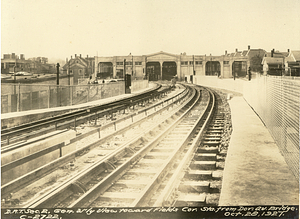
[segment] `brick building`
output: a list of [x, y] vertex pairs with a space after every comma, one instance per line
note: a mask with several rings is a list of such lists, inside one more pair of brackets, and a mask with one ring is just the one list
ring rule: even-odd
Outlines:
[[20, 54], [20, 56], [18, 56], [14, 53], [10, 54], [4, 54], [2, 59], [1, 60], [1, 73], [4, 74], [9, 74], [16, 73], [22, 71], [30, 73], [47, 74], [55, 73], [56, 72], [55, 68], [55, 64], [48, 64], [48, 58], [42, 57], [32, 58], [28, 58], [30, 59], [26, 60], [24, 54]]
[[66, 63], [63, 67], [63, 71], [70, 75], [73, 75], [73, 83], [74, 85], [82, 83], [79, 81], [84, 81], [86, 82], [92, 78], [95, 78], [93, 77], [94, 73], [94, 66], [95, 62], [93, 61], [96, 60], [92, 57], [82, 57], [81, 54], [78, 56], [77, 57], [76, 53], [74, 59], [71, 55], [71, 59], [69, 61], [67, 58]]

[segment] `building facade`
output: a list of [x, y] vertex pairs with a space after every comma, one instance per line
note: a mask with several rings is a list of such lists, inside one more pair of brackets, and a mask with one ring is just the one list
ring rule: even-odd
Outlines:
[[273, 49], [270, 53], [266, 53], [265, 56], [262, 61], [263, 69], [264, 74], [267, 75], [267, 74], [271, 75], [284, 76], [282, 75], [289, 76], [300, 76], [300, 51], [298, 50], [294, 50], [292, 51], [288, 50], [288, 52], [282, 52], [276, 51]]
[[94, 66], [95, 62], [94, 61], [94, 57], [82, 57], [81, 54], [78, 57], [76, 53], [74, 58], [73, 59], [72, 55], [70, 60], [66, 59], [66, 63], [63, 67], [63, 71], [67, 73], [68, 75], [72, 75], [73, 76], [73, 80], [72, 84], [77, 85], [77, 84], [86, 83], [90, 80], [94, 78]]
[[55, 64], [48, 64], [48, 58], [42, 57], [32, 58], [28, 58], [30, 59], [26, 60], [24, 54], [20, 54], [20, 56], [18, 56], [14, 53], [10, 54], [5, 54], [3, 55], [3, 59], [1, 59], [1, 73], [4, 74], [11, 74], [16, 73], [22, 71], [30, 73], [45, 74], [52, 74], [56, 72], [55, 68]]
[[135, 56], [130, 54], [127, 56], [99, 57], [95, 57], [95, 77], [99, 79], [124, 78], [124, 74], [131, 74], [133, 79], [165, 80], [169, 80], [176, 76], [181, 80], [192, 78], [193, 75], [213, 75], [225, 78], [233, 77], [233, 73], [241, 77], [246, 75], [247, 68], [250, 64], [249, 57], [238, 54], [237, 50], [235, 54], [227, 54], [219, 56], [205, 55], [187, 55], [185, 52], [179, 55], [162, 52], [163, 51], [149, 55]]

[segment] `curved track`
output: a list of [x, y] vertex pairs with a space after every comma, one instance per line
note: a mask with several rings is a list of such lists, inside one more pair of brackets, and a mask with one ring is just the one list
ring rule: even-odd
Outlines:
[[[223, 142], [227, 134], [223, 129], [229, 126], [228, 113], [224, 111], [223, 103], [219, 96], [211, 90], [195, 86], [188, 86], [192, 93], [184, 103], [177, 104], [160, 117], [150, 117], [145, 110], [146, 119], [152, 120], [141, 133], [136, 135], [128, 141], [124, 142], [116, 149], [100, 158], [68, 179], [26, 202], [24, 208], [87, 207], [109, 207], [184, 206], [199, 206], [218, 205], [218, 195], [220, 191], [222, 174], [222, 162], [226, 156], [222, 152]], [[128, 126], [125, 130], [130, 130], [134, 126]], [[139, 127], [147, 120], [141, 120]], [[102, 143], [108, 140], [104, 138]], [[99, 147], [95, 145], [91, 147]]]
[[100, 118], [104, 116], [112, 115], [117, 112], [121, 111], [139, 104], [147, 102], [151, 99], [159, 98], [169, 92], [171, 88], [167, 86], [158, 85], [157, 87], [153, 88], [148, 91], [132, 96], [132, 97], [105, 104], [82, 108], [78, 110], [74, 110], [65, 114], [43, 119], [41, 120], [35, 121], [14, 127], [3, 129], [1, 131], [1, 150], [2, 152], [16, 148], [25, 143], [29, 140], [38, 136], [44, 135], [51, 132], [56, 130], [69, 129], [71, 128], [76, 130], [76, 126], [79, 126], [84, 123], [88, 121], [93, 120]]

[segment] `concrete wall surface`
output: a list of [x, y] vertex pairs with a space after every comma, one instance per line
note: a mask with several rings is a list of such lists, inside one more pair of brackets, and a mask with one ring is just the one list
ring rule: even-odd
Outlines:
[[133, 92], [148, 88], [149, 86], [148, 80], [133, 80], [131, 83], [131, 92]]
[[[49, 138], [50, 139], [39, 141], [9, 152], [1, 154], [1, 166], [10, 164], [9, 167], [4, 170], [1, 170], [1, 186], [11, 181], [44, 165], [58, 158], [74, 151], [77, 148], [70, 148], [70, 140], [76, 137], [76, 132], [73, 130], [69, 130], [59, 134]], [[59, 148], [54, 150], [34, 156], [37, 153], [50, 148], [59, 144], [63, 144], [61, 150]], [[25, 159], [32, 154], [33, 157], [29, 159]], [[22, 159], [23, 157], [23, 161], [16, 162], [21, 159]]]
[[195, 76], [194, 83], [200, 85], [241, 93], [247, 102], [257, 114], [266, 126], [276, 143], [290, 168], [297, 179], [299, 179], [299, 120], [300, 98], [300, 78], [294, 77], [262, 76], [258, 74], [250, 81], [243, 79], [220, 79], [214, 76]]
[[243, 88], [245, 81], [243, 80], [237, 80], [239, 79], [234, 80], [233, 78], [219, 78], [216, 76], [194, 76], [194, 84], [195, 84], [222, 89], [228, 90], [240, 93], [243, 93]]

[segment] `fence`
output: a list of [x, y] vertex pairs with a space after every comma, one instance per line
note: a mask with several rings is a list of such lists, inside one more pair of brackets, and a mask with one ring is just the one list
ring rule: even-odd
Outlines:
[[1, 89], [1, 113], [17, 112], [22, 111], [38, 109], [42, 109], [63, 106], [67, 106], [79, 104], [123, 94], [125, 93], [125, 86], [123, 82], [114, 83], [89, 85], [65, 86], [50, 85], [14, 84], [2, 84]]
[[220, 79], [216, 77], [208, 76], [195, 76], [195, 83], [205, 86], [228, 90], [241, 93], [249, 104], [259, 116], [268, 129], [279, 148], [280, 151], [289, 167], [297, 179], [299, 179], [299, 127], [300, 93], [300, 77], [263, 76], [256, 73], [252, 80], [240, 79], [235, 80], [231, 79]]
[[296, 177], [299, 178], [299, 124], [300, 90], [300, 82], [299, 78], [287, 77], [266, 76], [262, 76], [250, 82], [244, 83], [244, 87], [243, 91], [244, 97], [260, 117], [267, 127], [273, 138], [276, 142], [287, 163]]

